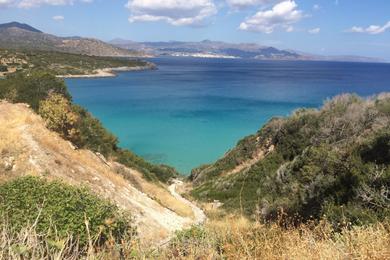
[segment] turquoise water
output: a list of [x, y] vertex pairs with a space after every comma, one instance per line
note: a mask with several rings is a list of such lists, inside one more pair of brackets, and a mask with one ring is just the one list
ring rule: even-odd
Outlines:
[[116, 78], [94, 79], [70, 79], [66, 80], [75, 102], [85, 107], [104, 123], [107, 128], [119, 137], [121, 147], [128, 148], [152, 162], [172, 165], [184, 174], [188, 174], [191, 169], [202, 164], [211, 162], [220, 157], [241, 138], [256, 131], [273, 116], [285, 116], [298, 107], [319, 107], [325, 99], [341, 93], [352, 92], [365, 96], [385, 91], [390, 91], [390, 64], [323, 62], [295, 62], [239, 60], [179, 58], [159, 58], [151, 60], [158, 65], [159, 69], [154, 71], [129, 72], [121, 73]]

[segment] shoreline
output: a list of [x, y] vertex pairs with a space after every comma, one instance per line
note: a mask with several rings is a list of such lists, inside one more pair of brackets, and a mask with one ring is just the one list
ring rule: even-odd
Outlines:
[[157, 69], [156, 65], [152, 63], [148, 63], [147, 65], [143, 66], [124, 67], [106, 68], [94, 70], [95, 74], [78, 74], [56, 75], [57, 78], [65, 78], [63, 79], [72, 78], [101, 78], [116, 77], [118, 72], [136, 71], [153, 70]]

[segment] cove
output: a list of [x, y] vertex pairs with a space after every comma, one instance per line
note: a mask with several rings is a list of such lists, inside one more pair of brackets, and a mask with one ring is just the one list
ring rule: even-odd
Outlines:
[[188, 174], [194, 167], [214, 161], [235, 145], [242, 137], [254, 133], [265, 123], [274, 116], [286, 116], [299, 107], [319, 107], [326, 99], [342, 93], [354, 93], [364, 96], [368, 96], [390, 90], [390, 64], [380, 63], [362, 63], [298, 61], [264, 61], [237, 59], [167, 58], [150, 59], [159, 66], [157, 70], [118, 73], [116, 78], [76, 79], [66, 79], [67, 84], [75, 102], [86, 108], [96, 117], [100, 119], [107, 128], [119, 138], [120, 146], [131, 150], [153, 163], [163, 163], [176, 167], [182, 174]]

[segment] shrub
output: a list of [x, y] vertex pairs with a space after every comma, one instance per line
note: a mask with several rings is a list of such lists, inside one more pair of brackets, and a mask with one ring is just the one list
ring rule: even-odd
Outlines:
[[107, 157], [115, 154], [117, 149], [118, 139], [104, 127], [100, 121], [92, 116], [87, 110], [77, 105], [73, 105], [72, 108], [73, 113], [77, 115], [79, 119], [76, 126], [79, 133], [79, 139], [74, 143], [79, 147], [85, 148], [102, 154]]
[[195, 228], [179, 233], [172, 243], [161, 250], [162, 259], [387, 259], [390, 252], [390, 235], [388, 222], [362, 227], [341, 228], [337, 233], [325, 220], [316, 226], [310, 223], [296, 227], [281, 227], [275, 224], [265, 225], [244, 220], [238, 216], [232, 216], [217, 220], [211, 220], [199, 231]]
[[388, 98], [382, 98], [384, 99], [377, 100], [375, 104], [377, 109], [382, 113], [389, 115], [390, 115], [390, 97], [386, 97]]
[[361, 151], [361, 155], [364, 160], [380, 164], [390, 164], [390, 131], [386, 131], [378, 134], [371, 140], [369, 142], [362, 146]]
[[79, 136], [79, 131], [76, 129], [79, 118], [77, 114], [73, 112], [69, 101], [59, 94], [50, 94], [48, 98], [44, 100], [39, 103], [39, 113], [45, 121], [48, 128], [61, 134], [63, 138], [76, 142]]
[[150, 163], [128, 150], [122, 149], [118, 149], [116, 156], [117, 161], [128, 167], [135, 168], [139, 170], [147, 180], [152, 181], [161, 181], [166, 183], [171, 179], [177, 177], [178, 175], [177, 171], [173, 168], [169, 166], [163, 165], [155, 165]]
[[66, 238], [70, 235], [80, 240], [80, 245], [83, 246], [89, 241], [88, 232], [93, 240], [99, 245], [103, 244], [108, 240], [120, 241], [120, 239], [133, 232], [130, 226], [129, 218], [119, 212], [119, 209], [114, 205], [93, 195], [86, 189], [73, 187], [58, 181], [54, 181], [50, 182], [36, 177], [22, 177], [0, 185], [0, 215], [6, 224], [10, 225], [15, 232], [19, 232], [24, 227], [29, 224], [31, 225], [36, 222], [36, 228], [38, 232], [45, 234], [50, 238], [60, 237], [61, 238]]

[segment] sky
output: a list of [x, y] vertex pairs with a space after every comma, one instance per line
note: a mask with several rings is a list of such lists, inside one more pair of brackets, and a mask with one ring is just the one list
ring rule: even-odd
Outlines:
[[390, 0], [385, 0], [0, 0], [0, 23], [15, 21], [26, 23], [48, 33], [63, 36], [75, 36], [92, 37], [107, 41], [116, 38], [138, 41], [167, 41], [171, 40], [186, 41], [216, 40], [236, 43], [247, 42], [323, 55], [355, 55], [375, 57], [390, 60]]

